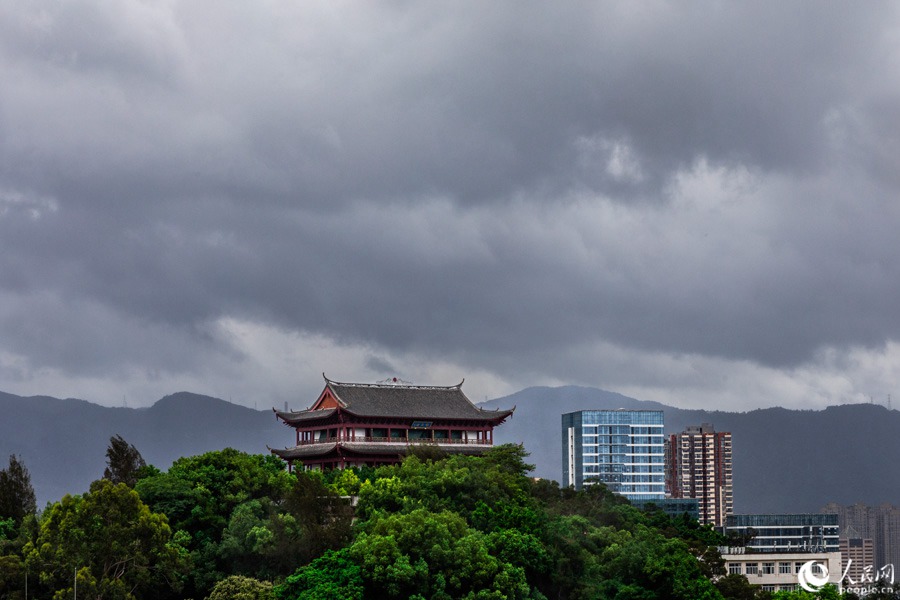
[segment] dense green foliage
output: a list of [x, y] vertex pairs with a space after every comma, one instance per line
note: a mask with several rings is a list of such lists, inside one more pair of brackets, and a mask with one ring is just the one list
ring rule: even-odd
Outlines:
[[84, 496], [66, 496], [38, 516], [0, 518], [0, 599], [24, 598], [23, 579], [30, 577], [29, 597], [58, 600], [71, 597], [76, 570], [79, 595], [98, 599], [323, 600], [413, 599], [418, 600], [608, 599], [613, 600], [834, 600], [840, 596], [828, 586], [815, 595], [804, 592], [764, 592], [741, 576], [726, 575], [715, 547], [724, 543], [722, 536], [686, 517], [672, 518], [659, 511], [641, 512], [600, 484], [578, 492], [549, 481], [530, 479], [523, 448], [507, 444], [478, 457], [417, 452], [398, 465], [373, 469], [288, 473], [279, 459], [227, 449], [177, 460], [166, 472], [147, 466], [136, 469], [134, 488], [105, 479], [95, 482]]
[[265, 580], [283, 578], [300, 564], [305, 564], [329, 548], [342, 546], [349, 535], [350, 514], [343, 519], [330, 519], [331, 509], [325, 499], [333, 495], [319, 479], [288, 474], [281, 459], [268, 455], [251, 455], [230, 448], [179, 459], [165, 472], [150, 472], [136, 483], [135, 490], [153, 510], [167, 515], [177, 539], [189, 550], [194, 566], [186, 583], [185, 593], [199, 598], [208, 595], [216, 583], [230, 574]]
[[22, 550], [25, 542], [34, 531], [36, 526], [35, 514], [36, 508], [35, 494], [31, 484], [30, 475], [22, 460], [14, 455], [10, 455], [8, 468], [0, 471], [0, 598], [14, 600], [24, 597], [23, 583], [26, 572]]
[[77, 571], [77, 586], [84, 597], [107, 598], [120, 600], [156, 596], [178, 587], [177, 582], [188, 566], [187, 556], [181, 547], [173, 543], [166, 516], [151, 512], [134, 491], [124, 484], [115, 484], [107, 480], [98, 480], [91, 485], [90, 491], [81, 496], [66, 495], [63, 499], [49, 507], [42, 517], [37, 538], [24, 545], [24, 556], [30, 572], [38, 574], [41, 588], [60, 600], [73, 594], [73, 576]]
[[[525, 452], [518, 446], [501, 446], [482, 458], [453, 456], [434, 461], [413, 456], [397, 466], [380, 468], [359, 485], [358, 521], [353, 541], [345, 549], [301, 568], [275, 591], [278, 599], [325, 597], [394, 598], [666, 598], [691, 600], [722, 597], [704, 573], [703, 563], [690, 550], [699, 537], [677, 538], [678, 524], [665, 519], [670, 535], [651, 525], [651, 519], [599, 486], [576, 494], [549, 482], [534, 482], [526, 476]], [[709, 531], [696, 528], [695, 534], [710, 535]]]
[[272, 596], [272, 584], [270, 583], [238, 575], [232, 575], [220, 581], [215, 585], [210, 595], [208, 600], [269, 600]]

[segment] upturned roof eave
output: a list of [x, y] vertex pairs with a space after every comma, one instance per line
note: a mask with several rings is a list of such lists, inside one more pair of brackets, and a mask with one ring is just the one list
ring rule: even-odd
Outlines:
[[[483, 414], [452, 416], [437, 416], [400, 414], [384, 415], [359, 413], [345, 408], [335, 408], [312, 411], [301, 411], [286, 413], [279, 411], [275, 411], [276, 415], [284, 424], [292, 427], [332, 420], [335, 415], [344, 414], [360, 419], [370, 418], [375, 419], [416, 420], [427, 420], [444, 422], [465, 421], [487, 422], [498, 425], [512, 415], [515, 408], [499, 411], [484, 411], [477, 409]], [[305, 417], [296, 417], [302, 413]], [[323, 413], [317, 415], [312, 413]]]

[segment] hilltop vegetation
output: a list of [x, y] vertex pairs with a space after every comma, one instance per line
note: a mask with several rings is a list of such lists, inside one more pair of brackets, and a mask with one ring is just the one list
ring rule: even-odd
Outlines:
[[[671, 519], [660, 512], [642, 513], [598, 484], [582, 492], [559, 488], [555, 482], [530, 479], [525, 450], [515, 445], [498, 446], [482, 457], [438, 456], [425, 451], [410, 456], [400, 465], [370, 469], [288, 474], [280, 459], [228, 449], [177, 459], [166, 472], [142, 464], [122, 439], [112, 439], [106, 476], [81, 495], [68, 495], [36, 515], [32, 506], [10, 518], [0, 514], [0, 598], [24, 598], [24, 580], [28, 575], [28, 598], [72, 599], [76, 571], [79, 597], [127, 600], [191, 598], [269, 600], [436, 599], [637, 599], [807, 598], [799, 593], [771, 595], [751, 587], [744, 578], [723, 577], [721, 559], [713, 548], [723, 541], [712, 531], [687, 518]], [[832, 589], [824, 591], [822, 598], [837, 598]]]

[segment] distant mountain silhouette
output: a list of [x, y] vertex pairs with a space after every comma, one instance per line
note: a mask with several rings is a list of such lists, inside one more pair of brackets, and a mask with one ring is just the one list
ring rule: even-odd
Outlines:
[[900, 503], [900, 412], [869, 404], [835, 406], [819, 411], [772, 408], [741, 413], [678, 409], [653, 402], [641, 401], [600, 389], [566, 386], [554, 388], [538, 387], [528, 388], [512, 395], [482, 403], [486, 408], [517, 406], [514, 416], [495, 431], [495, 443], [513, 442], [524, 443], [536, 467], [534, 475], [560, 481], [562, 468], [561, 414], [586, 409], [659, 409], [665, 411], [665, 433], [676, 433], [693, 424], [712, 423], [718, 431], [732, 431], [733, 444], [735, 512], [817, 512], [826, 502], [878, 504], [882, 502]]
[[[816, 512], [828, 502], [878, 504], [882, 502], [900, 503], [900, 412], [869, 404], [834, 406], [818, 412], [772, 408], [741, 413], [679, 409], [593, 388], [568, 386], [555, 388], [536, 387], [480, 404], [488, 408], [517, 407], [513, 417], [495, 431], [495, 443], [523, 442], [536, 466], [534, 475], [559, 481], [561, 474], [561, 413], [584, 409], [642, 408], [664, 410], [667, 434], [682, 431], [686, 425], [710, 422], [720, 431], [733, 432], [735, 512]], [[231, 447], [253, 453], [267, 453], [266, 446], [283, 447], [293, 444], [293, 430], [278, 422], [270, 410], [258, 411], [207, 396], [183, 392], [164, 397], [148, 409], [109, 408], [74, 399], [62, 400], [43, 396], [21, 397], [0, 392], [0, 469], [10, 453], [20, 454], [30, 471], [40, 507], [69, 493], [82, 493], [103, 473], [108, 438], [119, 433], [139, 450], [147, 462], [166, 470], [176, 458]]]
[[286, 447], [294, 441], [293, 431], [276, 420], [271, 410], [258, 411], [207, 396], [183, 392], [164, 397], [149, 408], [136, 409], [103, 407], [82, 400], [70, 399], [62, 400], [43, 396], [22, 397], [0, 392], [0, 465], [5, 465], [7, 457], [13, 453], [20, 455], [29, 470], [40, 508], [48, 501], [56, 501], [66, 493], [79, 494], [87, 491], [91, 481], [101, 477], [106, 464], [105, 452], [111, 436], [120, 434], [140, 451], [146, 461], [164, 470], [177, 458], [230, 447], [253, 453], [267, 453], [267, 447]]

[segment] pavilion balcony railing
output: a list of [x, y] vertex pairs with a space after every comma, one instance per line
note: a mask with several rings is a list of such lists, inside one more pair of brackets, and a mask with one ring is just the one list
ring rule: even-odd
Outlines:
[[458, 445], [484, 445], [489, 446], [493, 443], [489, 440], [480, 440], [453, 438], [391, 438], [385, 437], [358, 436], [354, 437], [325, 437], [317, 439], [300, 441], [299, 446], [339, 442], [392, 443], [410, 445], [420, 444], [435, 445], [439, 444]]

